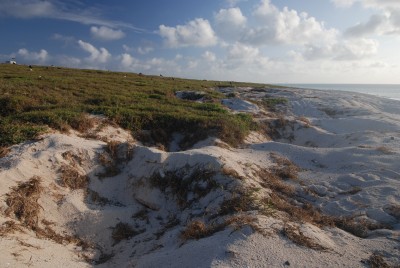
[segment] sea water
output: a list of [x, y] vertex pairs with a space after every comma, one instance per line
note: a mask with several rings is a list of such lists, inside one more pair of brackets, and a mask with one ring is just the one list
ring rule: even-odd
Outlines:
[[279, 85], [299, 88], [317, 89], [324, 90], [337, 90], [364, 93], [392, 99], [400, 100], [400, 84], [281, 84]]

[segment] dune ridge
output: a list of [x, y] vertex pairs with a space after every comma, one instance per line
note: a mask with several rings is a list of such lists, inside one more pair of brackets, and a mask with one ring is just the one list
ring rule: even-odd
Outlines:
[[[2, 266], [9, 267], [250, 267], [398, 267], [400, 239], [400, 102], [363, 94], [333, 91], [303, 90], [286, 88], [266, 89], [248, 87], [216, 88], [228, 97], [222, 103], [233, 113], [242, 112], [251, 114], [260, 125], [260, 131], [251, 133], [237, 149], [216, 138], [210, 137], [183, 151], [175, 144], [170, 152], [146, 146], [133, 139], [128, 131], [108, 124], [106, 119], [101, 119], [87, 134], [71, 130], [68, 134], [56, 132], [44, 134], [40, 139], [12, 146], [9, 153], [0, 160], [0, 193], [1, 199], [0, 232], [2, 236], [0, 242]], [[31, 196], [20, 190], [35, 178], [40, 190], [35, 192], [37, 209], [27, 215], [22, 205], [19, 210], [10, 210], [11, 194], [24, 193], [21, 198]], [[266, 105], [273, 105], [273, 109], [266, 109]], [[28, 223], [23, 217], [31, 217]], [[267, 100], [281, 100], [273, 103]]]

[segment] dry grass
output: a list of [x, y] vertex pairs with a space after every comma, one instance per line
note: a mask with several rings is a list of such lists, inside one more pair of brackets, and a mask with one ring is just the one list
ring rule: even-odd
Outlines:
[[223, 231], [227, 227], [232, 227], [234, 232], [235, 231], [239, 230], [246, 226], [250, 227], [254, 230], [266, 236], [266, 232], [259, 227], [256, 223], [258, 219], [254, 216], [245, 214], [229, 216], [220, 223], [216, 223], [208, 224], [201, 220], [195, 220], [191, 221], [181, 233], [182, 240], [186, 241], [192, 239], [198, 240], [202, 238], [208, 237], [218, 232]]
[[6, 156], [7, 156], [10, 151], [10, 149], [8, 147], [0, 146], [0, 158], [2, 158]]
[[376, 150], [384, 154], [385, 154], [389, 155], [394, 153], [391, 149], [385, 146], [379, 146], [381, 147], [377, 147]]
[[284, 235], [293, 242], [301, 246], [302, 246], [316, 250], [327, 250], [327, 248], [317, 243], [310, 238], [304, 235], [301, 231], [298, 226], [294, 226], [292, 225], [286, 224], [283, 229], [282, 231], [283, 235]]
[[355, 187], [351, 187], [353, 188], [347, 191], [341, 192], [339, 193], [342, 195], [348, 195], [346, 194], [352, 195], [356, 194], [362, 191], [362, 188], [358, 186], [353, 186]]
[[305, 123], [305, 127], [309, 128], [312, 124], [311, 123], [311, 122], [308, 118], [304, 116], [301, 116], [297, 119], [300, 121], [304, 123]]
[[181, 238], [185, 241], [191, 239], [195, 239], [197, 240], [206, 237], [210, 235], [210, 228], [208, 228], [204, 222], [199, 220], [194, 220], [189, 223], [186, 227], [181, 234]]
[[368, 232], [372, 230], [383, 229], [390, 229], [392, 228], [388, 225], [377, 223], [372, 222], [369, 220], [364, 218], [360, 219], [356, 219], [353, 217], [330, 217], [331, 221], [333, 222], [335, 226], [356, 236], [362, 238], [367, 238], [368, 236]]
[[141, 233], [135, 230], [127, 223], [125, 223], [119, 222], [113, 229], [112, 233], [112, 237], [114, 241], [114, 244], [118, 244], [120, 241], [124, 240], [128, 240], [133, 237]]
[[394, 204], [390, 204], [392, 205], [389, 205], [386, 209], [387, 212], [392, 216], [398, 219], [400, 219], [400, 205]]
[[[183, 208], [189, 206], [193, 202], [207, 195], [211, 191], [220, 185], [215, 181], [214, 176], [216, 172], [206, 167], [196, 166], [194, 167], [187, 167], [183, 169], [167, 171], [161, 176], [160, 172], [156, 172], [149, 178], [151, 186], [159, 188], [164, 192], [168, 190], [175, 198], [179, 206]], [[194, 193], [194, 199], [188, 200], [189, 193]]]
[[80, 132], [84, 134], [87, 133], [98, 123], [99, 119], [85, 114], [86, 115], [81, 116], [78, 120], [73, 121], [70, 123], [71, 127]]
[[41, 185], [41, 178], [37, 176], [33, 176], [29, 181], [25, 182], [21, 182], [15, 187], [11, 187], [11, 192], [6, 195], [6, 203], [9, 207], [5, 210], [5, 214], [8, 216], [12, 215], [20, 221], [21, 221], [23, 225], [32, 228], [36, 228], [38, 225], [38, 217], [40, 210], [41, 206], [38, 204], [38, 200], [43, 189]]
[[67, 187], [73, 190], [80, 189], [86, 189], [89, 183], [89, 177], [85, 175], [81, 175], [77, 170], [72, 167], [65, 165], [64, 165], [60, 168], [61, 176], [61, 185], [65, 187]]
[[238, 213], [260, 209], [259, 204], [255, 195], [255, 192], [247, 189], [237, 189], [233, 191], [232, 197], [223, 201], [220, 207], [219, 215], [231, 215], [237, 213]]
[[118, 168], [117, 163], [119, 161], [127, 160], [132, 154], [132, 153], [129, 147], [126, 153], [126, 157], [123, 159], [119, 159], [118, 156], [118, 152], [121, 145], [121, 143], [116, 141], [112, 141], [108, 142], [104, 152], [98, 155], [98, 159], [101, 164], [105, 167], [105, 171], [96, 175], [100, 178], [113, 177], [119, 174], [120, 174], [121, 170]]
[[16, 232], [24, 232], [21, 226], [16, 223], [17, 222], [11, 221], [7, 221], [3, 223], [1, 227], [0, 225], [0, 235], [3, 236], [7, 235], [8, 234], [12, 234]]
[[104, 197], [99, 194], [99, 193], [88, 188], [87, 191], [87, 196], [89, 200], [93, 203], [97, 205], [104, 206], [110, 204], [112, 204], [112, 201], [107, 198]]
[[295, 192], [295, 187], [283, 181], [282, 180], [280, 176], [265, 169], [261, 169], [257, 171], [257, 174], [262, 181], [260, 184], [264, 187], [283, 194], [293, 197], [293, 196]]
[[82, 165], [83, 160], [81, 156], [77, 155], [71, 151], [67, 151], [63, 153], [62, 154], [63, 159], [67, 160], [71, 165], [75, 167], [78, 163], [78, 165]]
[[239, 230], [246, 226], [250, 227], [255, 231], [264, 235], [268, 234], [255, 223], [258, 221], [256, 216], [243, 214], [241, 215], [235, 215], [227, 218], [224, 222], [224, 226], [228, 226], [232, 227], [235, 231]]
[[390, 268], [391, 266], [384, 260], [382, 256], [375, 253], [371, 255], [367, 262], [368, 263], [370, 268]]
[[113, 160], [117, 160], [118, 156], [118, 148], [121, 143], [122, 142], [114, 141], [110, 141], [107, 143], [106, 150], [110, 156]]
[[222, 174], [228, 177], [234, 178], [236, 179], [243, 180], [246, 179], [242, 176], [240, 176], [238, 172], [231, 168], [228, 168], [224, 166], [221, 171]]
[[277, 165], [273, 168], [273, 172], [278, 176], [283, 179], [297, 179], [298, 177], [298, 173], [300, 170], [300, 168], [288, 159], [279, 155], [275, 153], [270, 153], [271, 157]]

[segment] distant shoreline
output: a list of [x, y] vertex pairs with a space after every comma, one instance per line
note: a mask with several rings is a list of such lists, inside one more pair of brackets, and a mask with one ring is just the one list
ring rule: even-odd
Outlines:
[[400, 84], [278, 84], [276, 85], [291, 87], [307, 89], [330, 90], [348, 91], [351, 92], [363, 93], [377, 96], [400, 101]]

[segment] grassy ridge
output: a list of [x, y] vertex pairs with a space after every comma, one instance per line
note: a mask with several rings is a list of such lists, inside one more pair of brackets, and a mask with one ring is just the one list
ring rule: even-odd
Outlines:
[[[142, 130], [150, 130], [152, 142], [166, 143], [175, 130], [184, 133], [187, 140], [191, 139], [198, 140], [210, 134], [215, 134], [231, 144], [237, 143], [254, 125], [249, 115], [230, 115], [221, 105], [219, 100], [225, 96], [211, 89], [220, 86], [262, 86], [253, 84], [192, 80], [139, 75], [139, 74], [51, 67], [34, 67], [32, 72], [27, 66], [0, 64], [0, 146], [6, 146], [30, 139], [45, 131], [49, 127], [61, 130], [66, 130], [70, 128], [78, 128], [83, 119], [82, 114], [88, 113], [95, 114], [103, 114], [121, 126], [132, 131], [137, 138], [141, 138]], [[181, 90], [204, 91], [209, 102], [204, 103], [182, 100], [175, 97], [175, 92]]]

